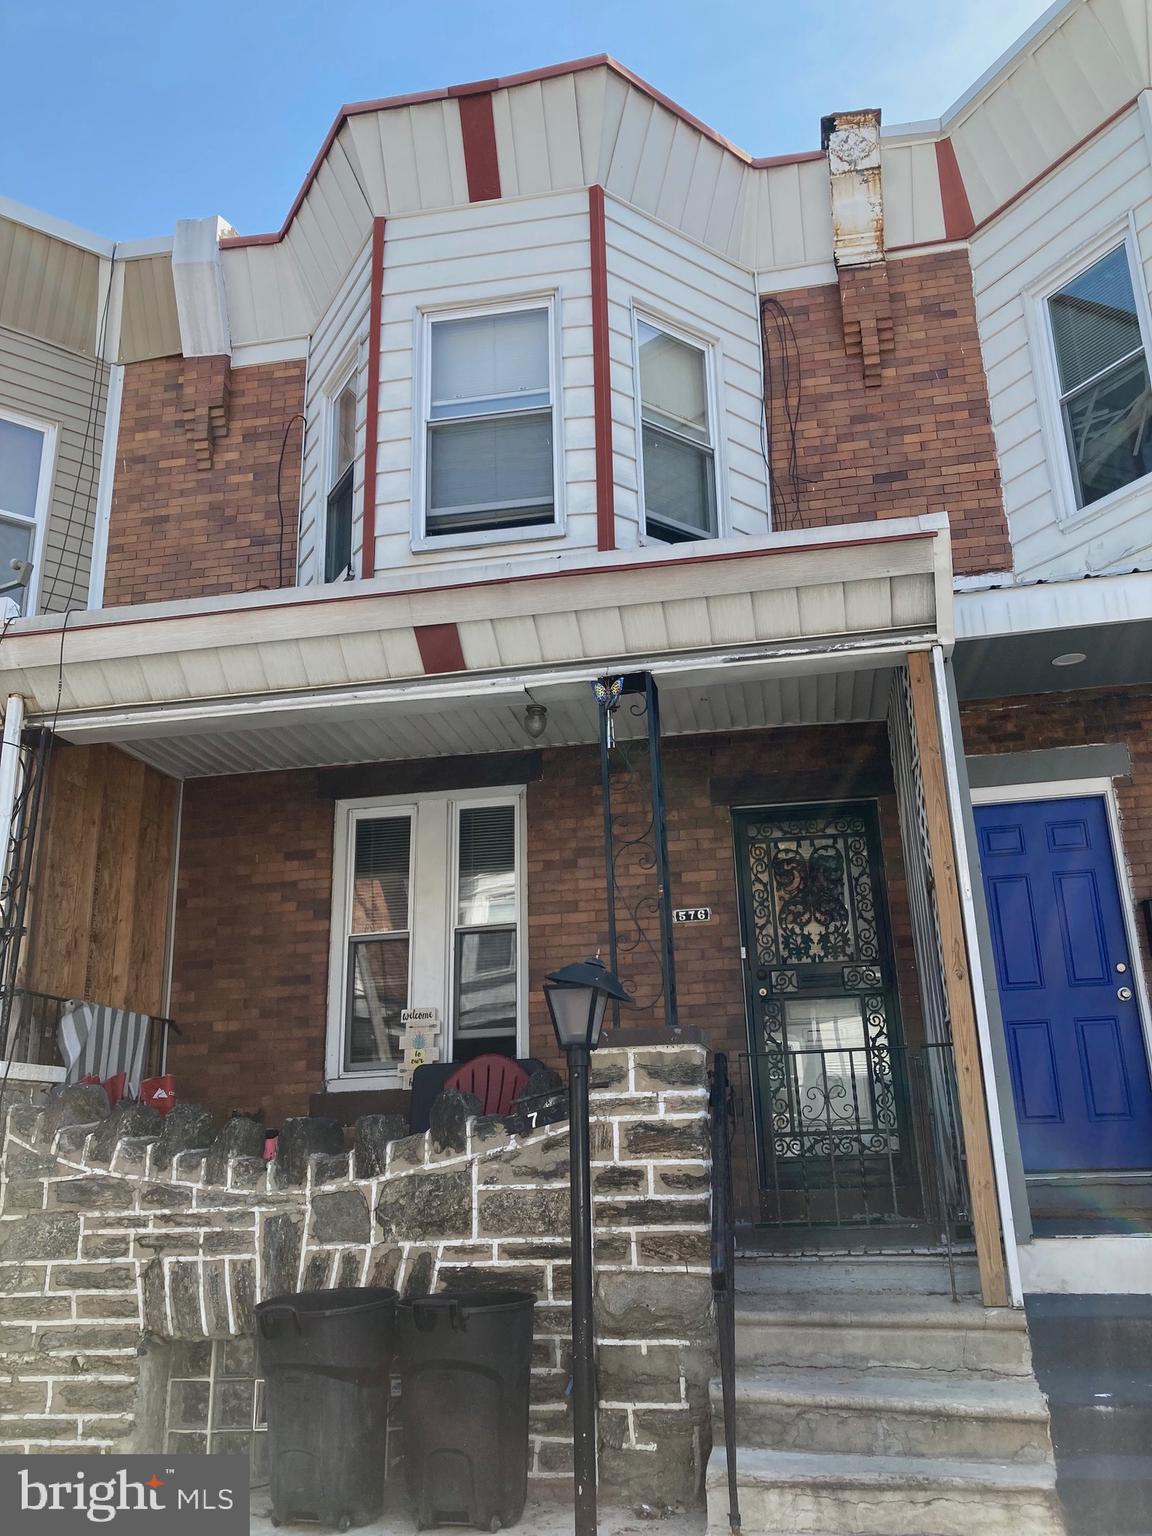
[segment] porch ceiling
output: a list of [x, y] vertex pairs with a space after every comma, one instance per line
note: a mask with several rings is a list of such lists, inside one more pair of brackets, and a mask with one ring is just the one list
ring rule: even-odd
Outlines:
[[[522, 690], [479, 699], [406, 701], [352, 707], [277, 725], [188, 730], [146, 735], [124, 730], [102, 736], [170, 775], [186, 778], [275, 770], [590, 744], [598, 739], [598, 712], [588, 680], [532, 687], [532, 697], [548, 707], [548, 724], [542, 739], [530, 740], [523, 729], [523, 712], [528, 699]], [[661, 680], [662, 731], [667, 736], [790, 725], [843, 723], [884, 718], [892, 673], [890, 668], [849, 664], [847, 668], [786, 676], [755, 675], [720, 682], [704, 673]], [[640, 734], [639, 726], [624, 707], [617, 721], [621, 737]], [[60, 733], [72, 739], [95, 740], [98, 733], [73, 734], [66, 726]]]

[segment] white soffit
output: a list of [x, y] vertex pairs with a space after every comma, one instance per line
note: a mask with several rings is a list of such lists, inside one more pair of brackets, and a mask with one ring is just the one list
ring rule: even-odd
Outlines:
[[[76, 616], [62, 638], [57, 620], [16, 621], [0, 650], [3, 691], [23, 694], [31, 718], [60, 717], [135, 709], [217, 718], [273, 705], [315, 707], [317, 694], [420, 684], [445, 693], [462, 680], [465, 691], [479, 691], [471, 680], [560, 669], [621, 670], [679, 656], [744, 654], [751, 648], [789, 645], [800, 651], [877, 635], [951, 640], [951, 591], [946, 518], [939, 516], [809, 532], [806, 543], [790, 533], [675, 550], [589, 556], [583, 564], [524, 575], [517, 566], [477, 568], [434, 586], [426, 572], [386, 592], [370, 582], [309, 596], [287, 593]], [[447, 627], [465, 665], [449, 673], [425, 669], [429, 637]]]

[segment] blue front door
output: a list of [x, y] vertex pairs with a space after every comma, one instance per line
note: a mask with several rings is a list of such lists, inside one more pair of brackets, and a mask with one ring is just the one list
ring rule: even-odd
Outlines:
[[975, 815], [1025, 1171], [1152, 1168], [1152, 1089], [1105, 805], [1099, 795], [979, 806]]

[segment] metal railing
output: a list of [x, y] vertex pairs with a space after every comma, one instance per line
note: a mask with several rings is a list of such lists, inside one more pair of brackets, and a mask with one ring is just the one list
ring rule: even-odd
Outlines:
[[711, 1281], [718, 1328], [730, 1530], [737, 1534], [741, 1527], [736, 1461], [735, 1335], [735, 1219], [732, 1171], [733, 1101], [726, 1054], [718, 1053], [714, 1058], [710, 1089], [712, 1184], [711, 1255]]
[[852, 1247], [931, 1247], [945, 1252], [955, 1293], [954, 1249], [972, 1238], [967, 1175], [951, 1042], [905, 1047], [845, 1047], [790, 1049], [758, 1056], [738, 1055], [731, 1060], [735, 1138], [733, 1206], [737, 1223], [780, 1229], [845, 1229]]
[[[78, 1001], [15, 986], [8, 994], [0, 987], [0, 1020], [4, 1024], [3, 1036], [0, 1040], [0, 1059], [9, 1063], [64, 1068], [58, 1042], [61, 1016]], [[179, 1028], [170, 1018], [151, 1016], [142, 1077], [159, 1076], [164, 1071], [169, 1031], [180, 1033]]]

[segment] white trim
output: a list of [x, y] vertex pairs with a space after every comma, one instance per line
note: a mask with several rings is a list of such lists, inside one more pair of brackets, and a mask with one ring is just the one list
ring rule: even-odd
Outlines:
[[233, 370], [277, 362], [303, 360], [309, 356], [309, 338], [305, 336], [279, 340], [238, 344], [234, 346], [231, 365]]
[[54, 1066], [14, 1061], [9, 1062], [0, 1058], [0, 1081], [25, 1081], [39, 1083], [61, 1083], [65, 1081], [67, 1068], [60, 1066]]
[[12, 694], [7, 697], [0, 741], [0, 831], [0, 880], [6, 880], [16, 802], [22, 778], [20, 747], [25, 715], [24, 700], [19, 694]]
[[1030, 1293], [1084, 1295], [1117, 1294], [1148, 1294], [1152, 1288], [1152, 1235], [1143, 1232], [1117, 1235], [1036, 1239], [1020, 1248], [1020, 1258], [1026, 1290]]
[[1024, 290], [1025, 318], [1037, 387], [1037, 403], [1048, 463], [1052, 466], [1050, 479], [1056, 516], [1055, 527], [1063, 533], [1077, 531], [1094, 518], [1111, 518], [1129, 499], [1148, 498], [1152, 474], [1146, 474], [1081, 507], [1078, 502], [1070, 447], [1064, 427], [1062, 398], [1051, 319], [1050, 300], [1064, 287], [1114, 250], [1124, 247], [1146, 364], [1152, 372], [1152, 316], [1146, 282], [1140, 265], [1138, 235], [1131, 209], [1057, 263]]
[[[40, 596], [43, 584], [43, 566], [51, 504], [59, 429], [58, 424], [26, 416], [5, 406], [0, 408], [0, 419], [39, 432], [43, 438], [34, 514], [31, 519], [5, 509], [0, 514], [4, 522], [31, 527], [33, 536], [30, 545], [30, 559], [33, 566], [32, 577], [27, 588], [23, 607], [26, 618], [38, 615]], [[8, 580], [11, 572], [0, 572], [0, 581]]]
[[977, 591], [957, 591], [954, 603], [957, 639], [962, 641], [995, 636], [1053, 631], [1053, 654], [1059, 651], [1059, 632], [1068, 629], [1152, 620], [1152, 572], [1129, 572], [1087, 580], [1082, 578], [1019, 586], [1010, 581]]
[[52, 238], [105, 258], [111, 258], [115, 244], [113, 240], [5, 196], [0, 196], [0, 217], [47, 235]]
[[123, 390], [124, 368], [123, 364], [112, 364], [109, 369], [105, 408], [105, 418], [101, 449], [100, 467], [90, 559], [90, 572], [88, 594], [88, 609], [97, 610], [103, 606], [111, 509], [117, 457], [117, 449]]
[[830, 286], [838, 282], [838, 273], [833, 261], [827, 261], [776, 269], [758, 269], [753, 274], [757, 295], [785, 292], [795, 289], [817, 286]]
[[950, 700], [943, 650], [939, 645], [932, 646], [933, 674], [955, 864], [968, 957], [971, 988], [982, 1068], [990, 1139], [1011, 1302], [1015, 1307], [1023, 1306], [1023, 1292], [1017, 1248], [1014, 1238], [1015, 1225], [1011, 1185], [1003, 1136], [1001, 1113], [974, 900], [973, 878], [964, 831], [963, 806], [956, 761], [963, 752], [953, 732]]
[[[566, 527], [565, 419], [562, 374], [563, 353], [562, 298], [558, 289], [550, 288], [505, 299], [470, 305], [421, 305], [414, 313], [413, 360], [414, 429], [412, 439], [411, 549], [418, 552], [563, 538]], [[553, 463], [553, 520], [548, 524], [440, 534], [426, 533], [428, 481], [427, 446], [430, 411], [432, 327], [438, 322], [528, 311], [545, 308], [548, 313], [550, 407], [552, 414]]]
[[401, 1087], [400, 1069], [356, 1070], [344, 1068], [346, 1014], [348, 926], [354, 868], [352, 830], [358, 821], [407, 814], [411, 820], [408, 932], [409, 940], [409, 1006], [437, 1007], [441, 1020], [441, 1060], [452, 1060], [454, 1022], [452, 1015], [458, 811], [463, 806], [512, 805], [516, 808], [517, 945], [517, 1055], [526, 1055], [528, 1036], [527, 876], [526, 786], [514, 785], [471, 790], [455, 789], [412, 795], [360, 797], [336, 802], [334, 813], [331, 914], [325, 1048], [326, 1085], [329, 1091], [371, 1090]]
[[[676, 543], [696, 545], [731, 536], [728, 510], [726, 460], [723, 450], [727, 438], [720, 425], [728, 420], [720, 411], [719, 378], [720, 343], [717, 337], [691, 328], [651, 306], [632, 300], [630, 310], [633, 392], [633, 423], [636, 439], [637, 488], [639, 505], [638, 540], [641, 546], [667, 548]], [[702, 354], [704, 364], [706, 406], [708, 414], [708, 446], [712, 456], [715, 529], [694, 539], [670, 541], [648, 533], [643, 454], [643, 403], [641, 386], [638, 326], [641, 322]]]

